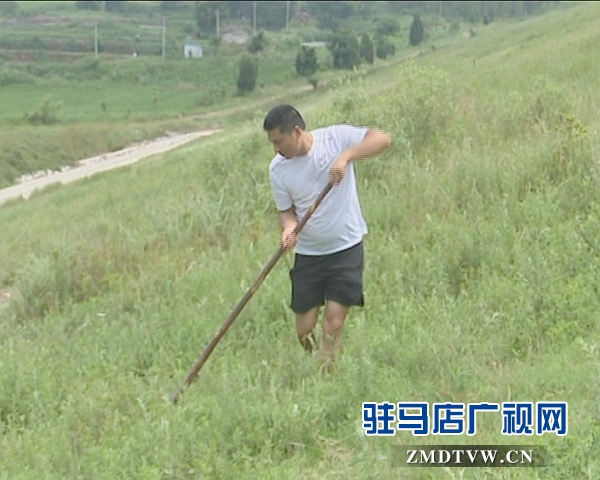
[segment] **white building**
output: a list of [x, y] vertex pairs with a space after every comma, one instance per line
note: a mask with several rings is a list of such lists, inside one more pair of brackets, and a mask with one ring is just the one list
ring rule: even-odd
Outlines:
[[203, 45], [196, 43], [184, 43], [184, 54], [185, 58], [203, 58]]

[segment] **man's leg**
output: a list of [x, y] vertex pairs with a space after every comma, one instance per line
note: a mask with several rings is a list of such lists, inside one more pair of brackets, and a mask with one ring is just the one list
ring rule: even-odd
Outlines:
[[325, 356], [325, 370], [330, 371], [333, 365], [335, 355], [340, 351], [342, 343], [342, 336], [344, 321], [350, 308], [334, 301], [329, 300], [326, 304], [323, 325], [323, 336], [322, 340], [323, 352]]
[[319, 267], [320, 258], [316, 257], [295, 254], [295, 258], [294, 266], [290, 271], [290, 275], [292, 286], [291, 302], [290, 306], [295, 313], [297, 334], [299, 342], [307, 352], [312, 352], [317, 346], [314, 334], [314, 329], [318, 320], [320, 306], [324, 304], [324, 281], [320, 278]]
[[307, 352], [311, 352], [314, 350], [315, 346], [314, 328], [317, 322], [319, 311], [319, 307], [315, 307], [302, 314], [296, 312], [296, 326], [298, 338], [302, 346]]

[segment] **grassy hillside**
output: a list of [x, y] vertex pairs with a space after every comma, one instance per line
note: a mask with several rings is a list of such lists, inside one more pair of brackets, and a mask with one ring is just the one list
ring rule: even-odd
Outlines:
[[[370, 232], [366, 240], [366, 308], [353, 310], [347, 322], [344, 352], [332, 377], [320, 376], [318, 359], [307, 357], [296, 342], [292, 315], [288, 308], [290, 256], [283, 257], [175, 407], [167, 399], [277, 247], [278, 228], [266, 170], [273, 151], [261, 129], [263, 106], [241, 127], [138, 164], [1, 206], [0, 288], [12, 295], [0, 308], [0, 479], [74, 478], [197, 479], [371, 479], [595, 478], [600, 468], [600, 369], [598, 303], [600, 189], [597, 164], [600, 141], [598, 77], [600, 8], [585, 4], [514, 24], [492, 25], [467, 41], [459, 42], [397, 67], [361, 76], [297, 102], [311, 128], [337, 121], [379, 126], [392, 134], [394, 145], [385, 155], [356, 165], [362, 202]], [[415, 437], [403, 431], [392, 437], [365, 437], [360, 408], [364, 401], [486, 402], [569, 401], [568, 436], [502, 437], [500, 413], [481, 415], [475, 437]], [[484, 469], [390, 468], [390, 444], [548, 444], [552, 455], [552, 468]]]

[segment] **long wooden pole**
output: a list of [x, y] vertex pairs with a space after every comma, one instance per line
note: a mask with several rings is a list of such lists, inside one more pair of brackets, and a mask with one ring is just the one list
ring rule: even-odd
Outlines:
[[[194, 364], [186, 378], [173, 394], [170, 401], [177, 403], [180, 396], [184, 389], [190, 385], [220, 340], [248, 302], [261, 285], [268, 274], [285, 251], [281, 245], [280, 247], [260, 273], [253, 284], [238, 303], [204, 351]], [[305, 216], [297, 225], [294, 231], [297, 235], [301, 230], [333, 186], [330, 182], [316, 199]]]

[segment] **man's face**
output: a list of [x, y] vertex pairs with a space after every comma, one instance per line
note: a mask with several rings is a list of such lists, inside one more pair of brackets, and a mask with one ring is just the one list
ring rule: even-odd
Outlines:
[[268, 139], [273, 145], [275, 152], [279, 153], [288, 159], [297, 155], [300, 147], [299, 142], [300, 134], [301, 132], [299, 127], [295, 127], [290, 133], [284, 133], [278, 128], [272, 130], [268, 132]]

